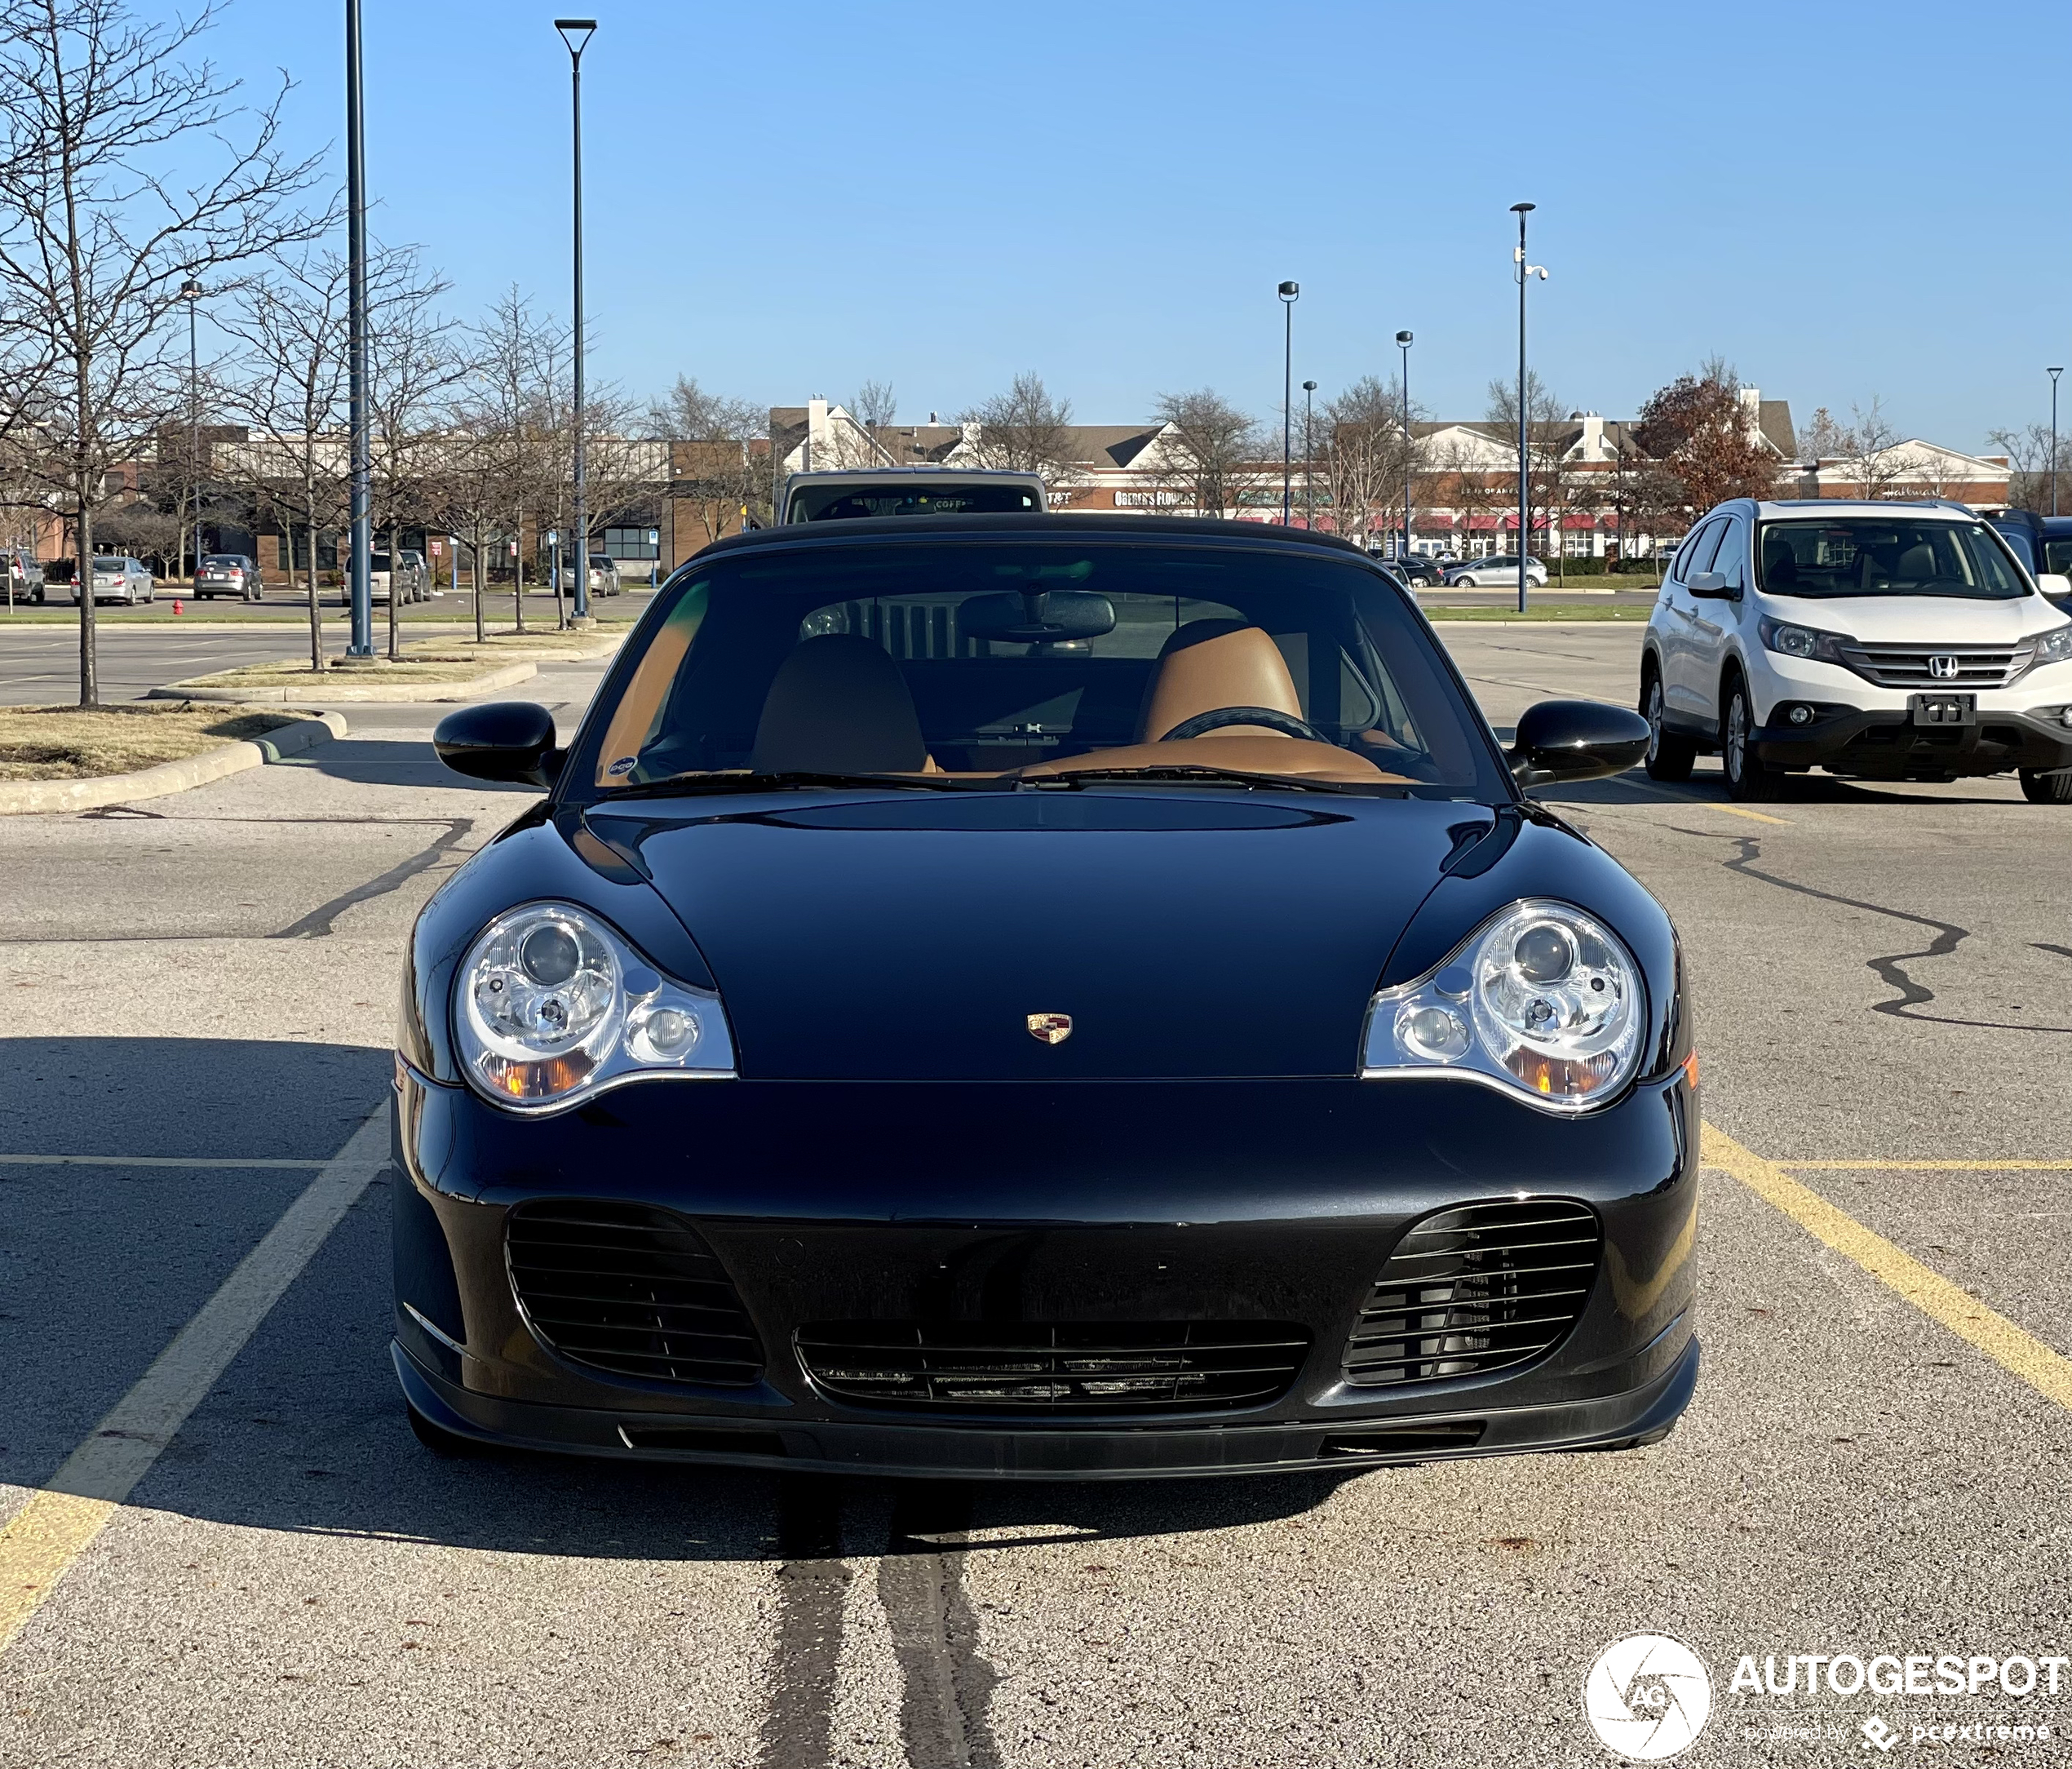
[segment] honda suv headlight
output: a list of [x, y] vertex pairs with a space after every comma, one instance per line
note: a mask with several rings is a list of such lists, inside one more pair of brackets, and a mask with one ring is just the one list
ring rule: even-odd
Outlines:
[[1490, 920], [1432, 972], [1415, 982], [1376, 993], [1370, 1004], [1364, 1045], [1363, 1076], [1377, 1078], [1401, 1074], [1457, 1073], [1511, 1090], [1543, 1109], [1574, 1114], [1614, 1097], [1639, 1066], [1647, 1015], [1645, 988], [1639, 967], [1623, 942], [1598, 920], [1570, 904], [1531, 898], [1515, 903]]
[[2072, 621], [2035, 636], [2033, 641], [2034, 647], [2032, 667], [2072, 659]]
[[454, 1023], [464, 1071], [476, 1088], [500, 1105], [526, 1111], [558, 1107], [613, 1083], [655, 1073], [706, 1078], [733, 1075], [733, 1058], [728, 1029], [717, 995], [666, 979], [600, 917], [564, 903], [530, 904], [493, 920], [471, 947], [455, 981]]
[[1764, 617], [1759, 621], [1760, 640], [1765, 648], [1784, 656], [1846, 665], [1841, 650], [1857, 642], [1850, 636]]

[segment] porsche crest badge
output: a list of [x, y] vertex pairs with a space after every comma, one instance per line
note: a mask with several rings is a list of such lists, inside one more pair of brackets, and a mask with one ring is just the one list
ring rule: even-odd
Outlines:
[[1070, 1036], [1073, 1030], [1073, 1022], [1070, 1015], [1060, 1013], [1033, 1013], [1027, 1015], [1025, 1022], [1027, 1031], [1032, 1037], [1046, 1044], [1055, 1045], [1060, 1044]]

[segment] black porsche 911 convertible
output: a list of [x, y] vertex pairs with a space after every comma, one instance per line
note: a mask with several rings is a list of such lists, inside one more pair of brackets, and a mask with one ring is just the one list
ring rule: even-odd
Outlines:
[[1350, 546], [1295, 530], [1184, 520], [1028, 515], [775, 529], [712, 545], [670, 578], [622, 649], [565, 752], [543, 708], [500, 703], [455, 712], [436, 737], [451, 768], [546, 795], [438, 890], [414, 928], [398, 1036], [395, 1364], [418, 1435], [449, 1452], [485, 1444], [797, 1470], [1037, 1479], [1205, 1474], [1649, 1443], [1667, 1434], [1692, 1394], [1698, 1108], [1689, 1001], [1668, 916], [1619, 865], [1520, 788], [1614, 772], [1640, 759], [1646, 728], [1623, 708], [1556, 701], [1530, 709], [1504, 752], [1408, 595]]

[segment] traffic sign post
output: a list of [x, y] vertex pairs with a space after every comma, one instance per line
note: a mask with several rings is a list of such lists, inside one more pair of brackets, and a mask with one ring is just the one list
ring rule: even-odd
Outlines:
[[647, 543], [650, 550], [650, 591], [656, 587], [658, 579], [658, 555], [659, 530], [651, 527], [647, 532]]

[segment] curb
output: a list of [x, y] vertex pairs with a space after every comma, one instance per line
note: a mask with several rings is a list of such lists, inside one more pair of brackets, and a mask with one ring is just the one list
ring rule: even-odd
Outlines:
[[177, 681], [153, 689], [143, 698], [241, 705], [352, 703], [391, 703], [463, 700], [479, 692], [515, 685], [537, 675], [537, 665], [531, 662], [515, 663], [462, 681], [342, 685], [352, 682], [351, 671], [326, 670], [323, 683], [308, 688], [263, 686], [238, 688], [195, 686]]
[[276, 729], [259, 738], [235, 742], [196, 755], [127, 774], [70, 780], [0, 782], [0, 815], [69, 811], [170, 795], [272, 762], [348, 734], [347, 720], [338, 713], [323, 712]]

